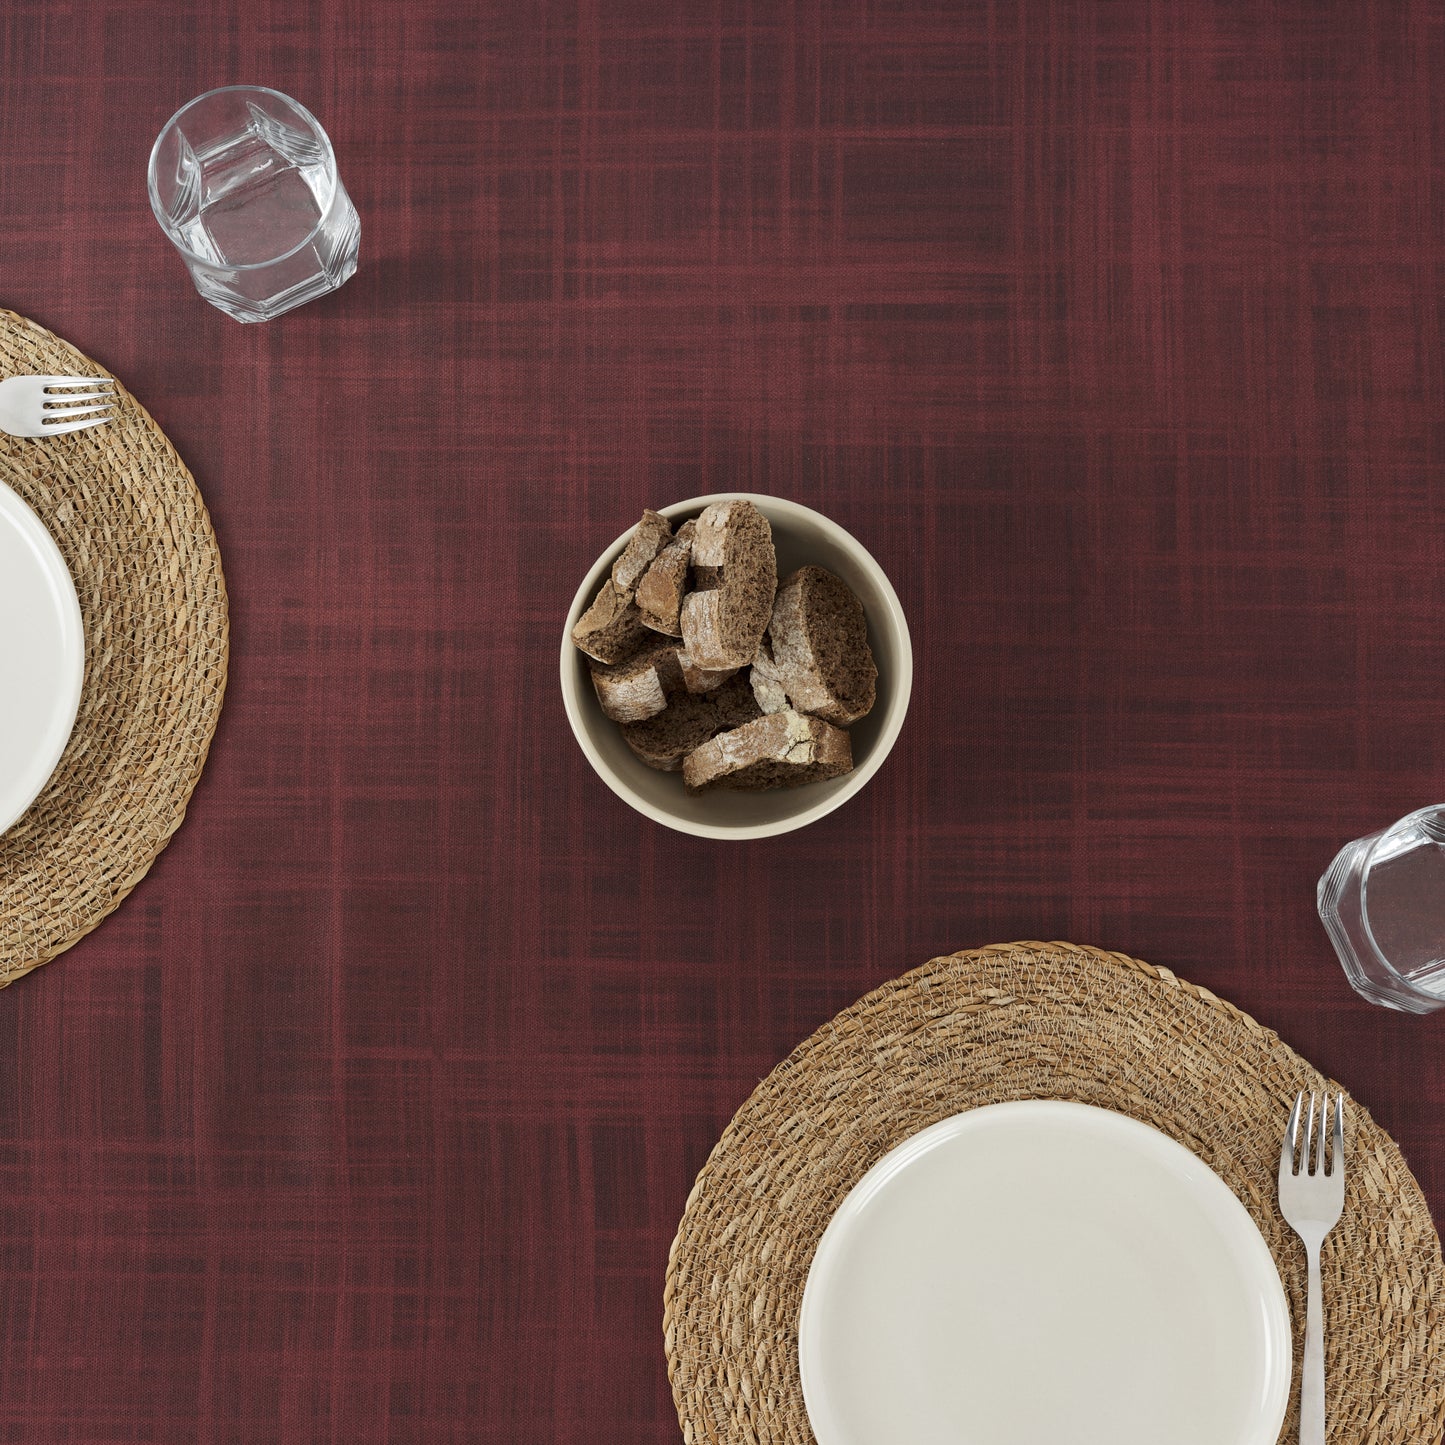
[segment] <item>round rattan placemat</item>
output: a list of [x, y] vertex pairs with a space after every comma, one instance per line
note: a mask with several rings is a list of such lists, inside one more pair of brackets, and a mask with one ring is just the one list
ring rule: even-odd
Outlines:
[[[1280, 1268], [1295, 1325], [1297, 1383], [1305, 1300], [1304, 1251], [1275, 1208], [1275, 1183], [1284, 1121], [1298, 1089], [1335, 1087], [1269, 1031], [1229, 1004], [1167, 971], [1124, 956], [1062, 943], [1014, 943], [941, 957], [869, 994], [818, 1030], [768, 1076], [736, 1114], [695, 1182], [670, 1254], [664, 1304], [665, 1345], [685, 1442], [812, 1442], [798, 1376], [796, 1329], [804, 1284], [821, 1233], [849, 1190], [886, 1151], [924, 1127], [968, 1108], [1014, 1099], [1063, 1098], [1117, 1110], [1158, 1128], [1196, 1153], [1231, 1186], [1261, 1230]], [[1445, 1270], [1428, 1207], [1398, 1148], [1362, 1107], [1347, 1098], [1346, 1211], [1323, 1249], [1329, 1439], [1407, 1445], [1440, 1441], [1445, 1423]], [[1293, 1399], [1280, 1440], [1297, 1439], [1297, 1405]]]
[[[110, 424], [51, 439], [27, 440], [0, 435], [0, 477], [38, 513], [61, 549], [77, 587], [85, 630], [86, 675], [75, 728], [56, 771], [28, 811], [0, 839], [0, 988], [74, 944], [116, 908], [139, 882], [180, 825], [214, 733], [226, 682], [228, 650], [227, 599], [217, 542], [195, 481], [155, 422], [118, 382], [119, 401]], [[104, 370], [49, 331], [22, 317], [0, 309], [0, 377], [20, 373], [102, 375]]]

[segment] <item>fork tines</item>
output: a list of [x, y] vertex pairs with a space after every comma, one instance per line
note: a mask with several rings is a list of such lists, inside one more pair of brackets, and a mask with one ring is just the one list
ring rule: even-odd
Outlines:
[[[1333, 1097], [1333, 1109], [1330, 1094], [1317, 1095], [1315, 1091], [1310, 1092], [1307, 1113], [1305, 1109], [1305, 1096], [1302, 1090], [1298, 1095], [1287, 1124], [1280, 1168], [1294, 1174], [1333, 1176], [1340, 1167], [1343, 1156], [1343, 1095], [1338, 1091]], [[1303, 1115], [1306, 1124], [1302, 1153], [1299, 1147], [1300, 1122]], [[1325, 1137], [1331, 1117], [1330, 1146], [1327, 1165], [1325, 1153]]]
[[83, 377], [45, 376], [40, 379], [44, 385], [43, 420], [45, 426], [60, 431], [78, 429], [109, 419], [115, 396], [113, 379], [108, 377]]

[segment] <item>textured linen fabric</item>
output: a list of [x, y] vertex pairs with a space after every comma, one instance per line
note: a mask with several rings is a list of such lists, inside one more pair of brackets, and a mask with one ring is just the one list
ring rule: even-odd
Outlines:
[[[873, 0], [128, 3], [9, 0], [0, 10], [0, 301], [53, 328], [121, 376], [166, 428], [211, 505], [232, 595], [231, 691], [188, 822], [127, 904], [76, 949], [0, 994], [0, 1440], [19, 1442], [669, 1442], [678, 1438], [659, 1339], [665, 1254], [693, 1176], [734, 1108], [792, 1044], [869, 987], [946, 950], [1015, 938], [1065, 938], [1135, 953], [1235, 1001], [1348, 1086], [1396, 1137], [1436, 1209], [1445, 1203], [1445, 1024], [1373, 1010], [1350, 992], [1314, 914], [1314, 882], [1340, 845], [1440, 796], [1445, 594], [1442, 18], [1428, 3], [940, 3]], [[571, 593], [599, 550], [646, 506], [736, 487], [801, 499], [849, 528], [890, 573], [912, 625], [918, 677], [896, 752], [861, 796], [801, 835], [733, 846], [678, 837], [636, 817], [590, 773], [564, 722], [554, 658]], [[363, 221], [360, 271], [341, 292], [265, 326], [242, 327], [200, 301], [147, 209], [147, 150], [170, 112], [210, 86], [245, 81], [285, 90], [322, 118]]]

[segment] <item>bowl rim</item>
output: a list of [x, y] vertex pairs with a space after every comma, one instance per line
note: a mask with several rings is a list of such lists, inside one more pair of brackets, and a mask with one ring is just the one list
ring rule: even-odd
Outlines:
[[898, 642], [898, 654], [893, 660], [891, 685], [882, 726], [868, 758], [847, 774], [844, 785], [818, 801], [785, 818], [768, 822], [727, 826], [681, 818], [641, 797], [606, 765], [587, 732], [582, 715], [583, 691], [578, 681], [580, 652], [571, 641], [571, 632], [636, 527], [631, 525], [601, 553], [574, 594], [563, 631], [560, 658], [560, 678], [564, 707], [572, 733], [594, 773], [631, 808], [667, 828], [693, 836], [724, 840], [744, 840], [779, 836], [805, 827], [841, 807], [861, 790], [887, 759], [903, 726], [911, 696], [913, 669], [911, 635], [900, 601], [884, 569], [861, 542], [838, 523], [804, 504], [769, 494], [741, 491], [705, 494], [656, 509], [669, 520], [699, 512], [716, 501], [748, 500], [770, 517], [785, 516], [821, 529], [870, 573]]

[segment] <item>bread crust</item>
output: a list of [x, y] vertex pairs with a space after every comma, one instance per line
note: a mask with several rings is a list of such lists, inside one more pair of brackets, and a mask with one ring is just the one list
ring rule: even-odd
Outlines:
[[683, 762], [684, 785], [691, 794], [713, 787], [749, 790], [795, 786], [840, 775], [852, 768], [851, 742], [847, 732], [820, 719], [789, 710], [770, 714], [714, 737], [690, 752]]
[[696, 521], [691, 519], [680, 528], [675, 536], [658, 554], [639, 581], [635, 598], [644, 624], [655, 631], [674, 637], [681, 637], [680, 610], [686, 593]]
[[617, 664], [635, 655], [652, 634], [645, 624], [635, 601], [635, 590], [638, 580], [673, 536], [670, 521], [648, 508], [612, 567], [609, 577], [590, 606], [574, 626], [571, 636], [575, 645], [590, 657], [605, 664]]
[[[766, 643], [759, 653], [763, 663], [761, 681], [766, 691], [780, 687], [794, 708], [840, 726], [849, 726], [867, 714], [875, 703], [877, 670], [867, 639], [865, 614], [860, 602], [843, 581], [819, 566], [806, 566], [792, 573], [779, 587], [769, 624]], [[820, 655], [820, 611], [830, 608], [835, 620], [825, 644], [836, 654], [829, 659]]]
[[590, 657], [606, 664], [615, 664], [633, 655], [645, 639], [653, 636], [644, 625], [631, 595], [620, 590], [608, 578], [591, 605], [574, 626], [571, 636], [575, 645]]
[[745, 678], [736, 678], [709, 694], [695, 695], [683, 692], [673, 695], [664, 711], [642, 722], [623, 725], [620, 730], [629, 747], [645, 764], [660, 771], [681, 771], [686, 756], [700, 744], [720, 732], [737, 727], [757, 717], [757, 709]]
[[738, 672], [737, 668], [713, 669], [700, 668], [696, 665], [685, 647], [681, 647], [677, 654], [684, 685], [687, 691], [694, 694], [702, 694], [712, 691], [726, 682]]
[[622, 553], [614, 563], [611, 572], [612, 582], [622, 591], [631, 593], [660, 552], [672, 539], [671, 523], [660, 514], [645, 508], [642, 519], [634, 530]]
[[720, 587], [707, 591], [690, 593], [684, 599], [680, 613], [680, 624], [686, 649], [696, 666], [712, 670], [735, 668], [743, 665], [744, 659], [737, 658], [724, 639], [725, 607], [726, 591]]
[[660, 643], [615, 666], [592, 666], [590, 670], [595, 692], [603, 712], [608, 718], [621, 723], [642, 721], [665, 711], [672, 693], [682, 690], [683, 681], [676, 644]]
[[757, 703], [764, 714], [778, 713], [787, 709], [790, 705], [783, 681], [777, 670], [766, 637], [750, 669], [750, 681]]
[[683, 598], [679, 622], [688, 653], [697, 666], [711, 671], [750, 665], [769, 622], [777, 582], [775, 551], [768, 519], [748, 500], [738, 498], [712, 504], [699, 516], [692, 546], [692, 559], [696, 589]]

